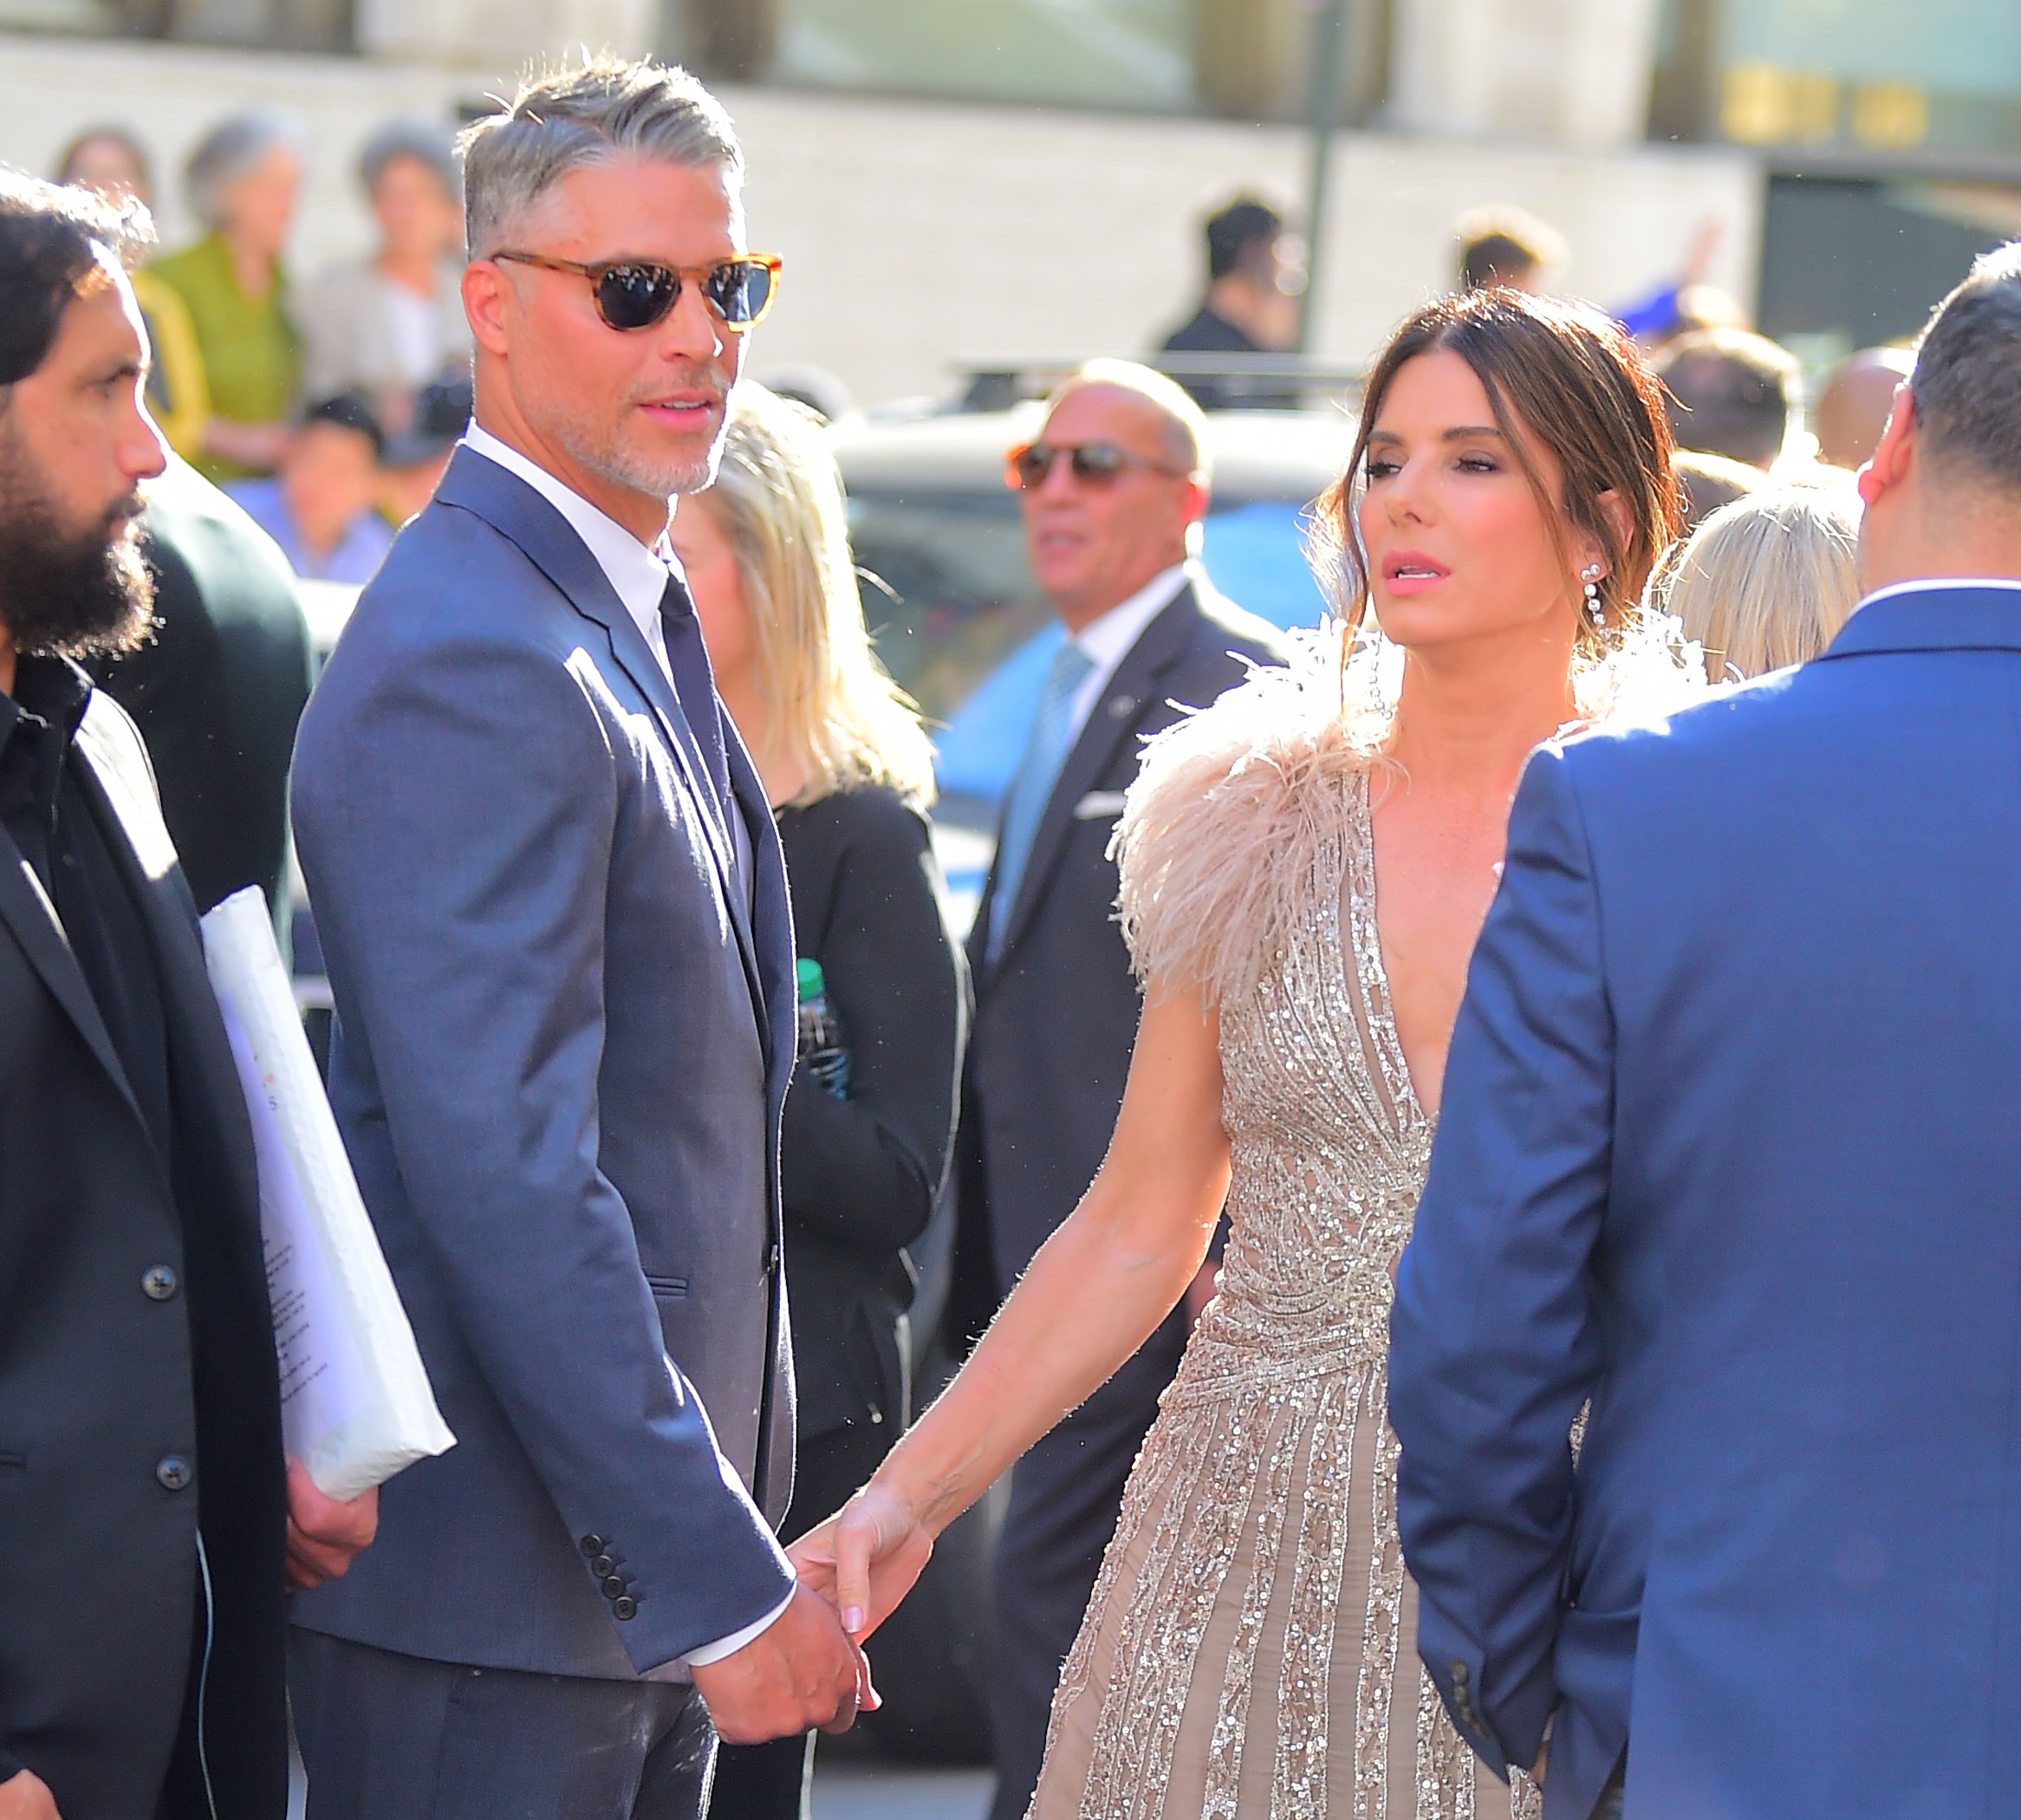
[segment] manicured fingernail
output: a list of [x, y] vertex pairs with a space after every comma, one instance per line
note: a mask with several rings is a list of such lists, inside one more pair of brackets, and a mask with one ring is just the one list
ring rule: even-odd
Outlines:
[[853, 1635], [863, 1628], [864, 1615], [860, 1608], [848, 1608], [843, 1612], [842, 1620], [845, 1629]]

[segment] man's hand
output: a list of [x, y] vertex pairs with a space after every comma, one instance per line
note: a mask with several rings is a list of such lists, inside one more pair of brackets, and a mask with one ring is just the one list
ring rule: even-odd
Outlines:
[[49, 1787], [31, 1771], [23, 1769], [0, 1784], [0, 1820], [62, 1820]]
[[[335, 1501], [318, 1491], [302, 1463], [291, 1458], [288, 1460], [289, 1513], [287, 1532], [287, 1583], [292, 1589], [303, 1590], [344, 1574], [356, 1556], [370, 1544], [377, 1531], [377, 1489], [373, 1487], [348, 1502]], [[6, 1820], [5, 1810], [0, 1810], [0, 1820]]]
[[863, 1653], [844, 1634], [829, 1606], [804, 1586], [796, 1586], [791, 1601], [782, 1615], [751, 1643], [715, 1662], [692, 1667], [692, 1678], [725, 1743], [751, 1744], [801, 1734], [813, 1727], [837, 1734], [849, 1729], [859, 1709], [874, 1710], [879, 1704]]
[[803, 1585], [826, 1597], [840, 1615], [844, 1628], [859, 1644], [872, 1634], [911, 1589], [932, 1554], [934, 1538], [911, 1505], [873, 1479], [837, 1513], [790, 1546], [788, 1553]]

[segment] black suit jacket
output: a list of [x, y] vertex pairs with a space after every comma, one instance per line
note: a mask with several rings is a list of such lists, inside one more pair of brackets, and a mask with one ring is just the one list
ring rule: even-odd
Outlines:
[[[241, 1090], [205, 970], [192, 905], [159, 814], [146, 751], [124, 712], [94, 692], [74, 747], [83, 789], [151, 933], [166, 1017], [176, 1154], [164, 1157], [143, 1120], [84, 978], [36, 877], [10, 838], [0, 831], [0, 1771], [23, 1764], [49, 1783], [64, 1820], [143, 1820], [151, 1813], [178, 1732], [199, 1598], [198, 1514], [213, 1597], [205, 1741], [219, 1820], [279, 1820], [286, 1804], [283, 1587], [285, 1500], [277, 1385], [259, 1228], [256, 1161]], [[172, 1457], [196, 1464], [192, 1482], [171, 1490], [160, 1468]], [[174, 1272], [174, 1290], [160, 1300], [142, 1285], [158, 1265]]]
[[[961, 1319], [972, 1325], [988, 1298], [977, 1294], [985, 1229], [995, 1297], [1000, 1299], [1088, 1186], [1105, 1154], [1120, 1108], [1141, 1004], [1114, 912], [1119, 871], [1107, 852], [1123, 793], [1136, 777], [1142, 740], [1244, 679], [1250, 665], [1283, 663], [1288, 653], [1277, 630], [1207, 589], [1189, 584], [1150, 622], [1104, 687], [1064, 764], [1036, 835], [1015, 905], [997, 904], [992, 866], [968, 945], [976, 993], [961, 1128]], [[992, 924], [1006, 914], [1010, 921], [995, 962], [987, 959]]]
[[915, 1280], [904, 1251], [925, 1231], [947, 1175], [967, 1017], [967, 972], [946, 922], [941, 881], [925, 817], [887, 787], [869, 784], [778, 812], [799, 955], [820, 961], [853, 1064], [849, 1098], [840, 1101], [797, 1072], [784, 1103], [781, 1137], [782, 1200], [801, 1441], [866, 1422], [894, 1441], [908, 1419], [909, 1374], [902, 1318], [912, 1302]]
[[276, 904], [285, 868], [288, 840], [287, 782], [296, 726], [309, 696], [312, 673], [310, 639], [290, 570], [277, 547], [235, 503], [180, 460], [150, 485], [142, 524], [146, 557], [156, 578], [155, 630], [147, 645], [128, 656], [94, 662], [96, 679], [139, 725], [159, 777], [162, 812], [198, 910], [206, 910], [245, 885], [259, 885]]

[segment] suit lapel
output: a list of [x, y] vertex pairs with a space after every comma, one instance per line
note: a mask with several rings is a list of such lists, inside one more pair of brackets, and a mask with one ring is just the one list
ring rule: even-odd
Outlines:
[[102, 1018], [51, 902], [34, 870], [9, 835], [0, 829], [0, 921], [7, 926], [49, 990], [72, 1019], [88, 1048], [116, 1084], [140, 1122], [146, 1124]]
[[[751, 911], [754, 905], [788, 904], [783, 860], [777, 828], [759, 776], [732, 724], [725, 718], [725, 744], [732, 790], [732, 811], [741, 816], [749, 841], [751, 868], [749, 903], [742, 889], [731, 892], [732, 913], [737, 920], [744, 963], [764, 1037], [769, 1083], [780, 1061], [790, 1070], [796, 1044], [791, 1013], [797, 1008], [795, 989], [787, 969], [793, 945], [790, 929], [763, 944]], [[776, 1083], [783, 1098], [784, 1082], [783, 1075]]]
[[1016, 903], [1006, 907], [995, 904], [992, 889], [989, 914], [993, 918], [1000, 908], [1010, 919], [998, 950], [998, 965], [1001, 966], [1031, 922], [1075, 826], [1074, 809], [1095, 782], [1112, 769], [1119, 755], [1134, 742], [1146, 704], [1157, 699], [1160, 678], [1179, 660], [1186, 647], [1197, 608], [1190, 582], [1150, 621], [1104, 686], [1062, 769], [1033, 841]]
[[[735, 840], [725, 817], [739, 810], [739, 803], [719, 804], [699, 744], [664, 669], [599, 564], [564, 517], [532, 486], [471, 448], [458, 447], [436, 496], [440, 502], [472, 511], [521, 550], [579, 612], [605, 630], [614, 659], [651, 705], [699, 814], [770, 1053], [773, 1041], [767, 1018], [763, 975], [745, 893], [738, 883]], [[746, 756], [743, 765], [766, 822], [770, 817]], [[738, 744], [725, 716], [725, 745]], [[753, 862], [763, 844], [752, 833]], [[732, 763], [733, 793], [742, 797]], [[747, 833], [752, 829], [745, 805]]]
[[151, 793], [143, 794], [133, 781], [133, 767], [141, 761], [133, 737], [112, 725], [107, 705], [95, 695], [78, 731], [74, 750], [81, 759], [77, 776], [106, 835], [106, 842], [147, 928], [157, 965], [171, 1057], [185, 1043], [205, 1087], [201, 1103], [205, 1116], [223, 1116], [227, 1125], [228, 1151], [241, 1171], [242, 1187], [252, 1181], [251, 1134], [242, 1112], [244, 1094], [205, 966], [193, 903], [178, 867], [175, 851]]
[[709, 780], [698, 741], [662, 666], [599, 564], [568, 522], [536, 489], [473, 450], [459, 446], [436, 495], [439, 501], [474, 512], [521, 550], [579, 612], [604, 630], [614, 659], [650, 705], [700, 811], [726, 897], [736, 898], [734, 845], [729, 828], [715, 807], [716, 791]]

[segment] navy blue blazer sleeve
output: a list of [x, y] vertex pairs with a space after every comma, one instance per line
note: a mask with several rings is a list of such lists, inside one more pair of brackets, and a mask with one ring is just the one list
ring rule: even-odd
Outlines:
[[1493, 1769], [1534, 1763], [1556, 1696], [1552, 1667], [1575, 1511], [1569, 1432], [1594, 1382], [1600, 1352], [1588, 1271], [1608, 1197], [1611, 1135], [1613, 1030], [1602, 969], [1602, 931], [1577, 796], [1564, 753], [1547, 746], [1530, 760], [1511, 813], [1505, 874], [1475, 952], [1450, 1051], [1428, 1182], [1399, 1271], [1391, 1323], [1389, 1415], [1401, 1447], [1397, 1507], [1404, 1554], [1420, 1589], [1420, 1652], [1464, 1737]]
[[300, 849], [345, 1022], [368, 1044], [400, 1171], [439, 1275], [479, 1366], [571, 1533], [621, 1537], [639, 1600], [635, 1621], [616, 1628], [641, 1672], [757, 1622], [788, 1595], [791, 1573], [758, 1511], [719, 1452], [696, 1392], [667, 1356], [626, 1205], [599, 1165], [599, 1073], [604, 1030], [606, 885], [614, 842], [622, 838], [608, 735], [573, 671], [548, 653], [506, 640], [438, 639], [363, 686], [298, 760], [294, 800]]

